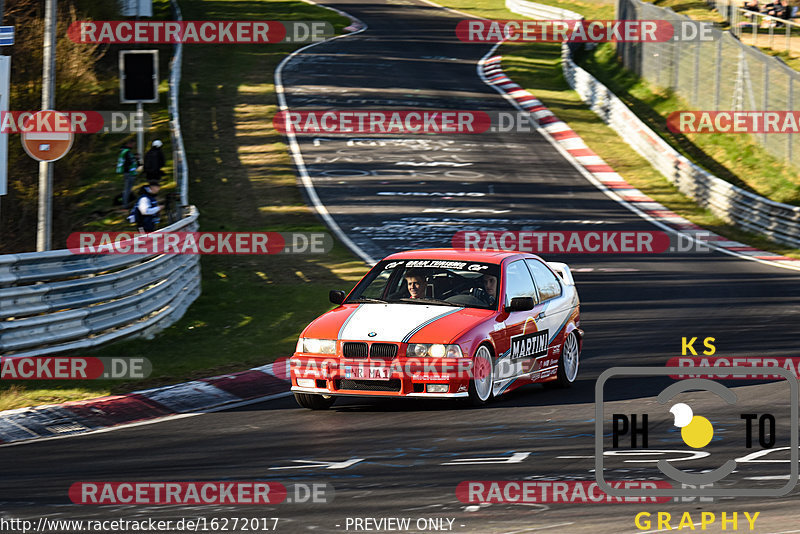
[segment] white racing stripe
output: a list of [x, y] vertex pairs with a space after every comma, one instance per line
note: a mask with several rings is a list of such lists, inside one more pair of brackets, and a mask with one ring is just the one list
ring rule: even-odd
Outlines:
[[[347, 323], [340, 333], [340, 339], [347, 340], [363, 340], [400, 343], [410, 333], [425, 323], [430, 322], [463, 309], [450, 306], [444, 306], [413, 304], [364, 304], [351, 314]], [[371, 332], [377, 333], [374, 337], [367, 336]]]

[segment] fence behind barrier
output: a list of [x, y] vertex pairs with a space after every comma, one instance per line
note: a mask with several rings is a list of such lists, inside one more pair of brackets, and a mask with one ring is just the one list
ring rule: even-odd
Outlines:
[[[569, 84], [598, 116], [611, 127], [633, 148], [646, 159], [683, 193], [725, 220], [748, 230], [765, 235], [778, 242], [800, 248], [800, 207], [778, 203], [739, 188], [709, 173], [688, 160], [662, 139], [643, 122], [617, 97], [606, 87], [589, 73], [574, 63], [569, 43], [564, 43], [562, 47], [562, 65], [565, 78]], [[514, 12], [535, 18], [546, 19], [552, 17], [549, 13], [550, 7], [520, 0], [507, 0], [506, 6]], [[659, 17], [639, 16], [640, 19], [655, 19]], [[646, 53], [639, 43], [639, 51], [635, 53]], [[639, 0], [620, 0], [620, 4]], [[576, 12], [573, 18], [581, 18]], [[728, 35], [725, 39], [736, 39]]]
[[[800, 72], [795, 71], [779, 60], [743, 43], [729, 32], [713, 28], [709, 40], [690, 42], [677, 40], [655, 43], [617, 43], [617, 53], [625, 67], [658, 87], [672, 90], [694, 109], [712, 111], [728, 110], [735, 111], [782, 111], [795, 110], [800, 103]], [[692, 19], [675, 13], [670, 8], [662, 8], [640, 0], [617, 0], [617, 18], [628, 20], [667, 20], [674, 24]], [[754, 134], [753, 138], [775, 157], [800, 166], [800, 134]], [[734, 27], [741, 34], [741, 26]]]

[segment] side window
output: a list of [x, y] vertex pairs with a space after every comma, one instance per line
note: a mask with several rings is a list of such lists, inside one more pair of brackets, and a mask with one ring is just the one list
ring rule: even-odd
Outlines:
[[536, 290], [529, 272], [525, 265], [523, 260], [518, 260], [508, 265], [506, 269], [506, 287], [505, 285], [506, 304], [510, 303], [511, 299], [515, 297], [532, 297], [537, 303]]
[[562, 289], [557, 275], [555, 274], [547, 267], [539, 261], [532, 259], [527, 259], [526, 261], [532, 273], [539, 292], [540, 302], [557, 297], [562, 294]]

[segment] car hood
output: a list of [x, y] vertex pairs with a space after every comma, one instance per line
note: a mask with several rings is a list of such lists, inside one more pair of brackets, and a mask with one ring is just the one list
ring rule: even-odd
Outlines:
[[350, 340], [357, 340], [400, 343], [413, 341], [445, 343], [455, 338], [458, 334], [491, 316], [493, 312], [489, 310], [445, 306], [399, 303], [384, 304], [374, 303], [354, 305], [346, 305], [331, 311], [311, 323], [303, 333], [303, 337]]

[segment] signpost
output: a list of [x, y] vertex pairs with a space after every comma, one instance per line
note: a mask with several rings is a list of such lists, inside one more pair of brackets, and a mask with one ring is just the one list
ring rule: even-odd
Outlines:
[[[7, 112], [9, 105], [10, 75], [10, 56], [0, 56], [0, 113]], [[7, 195], [7, 181], [8, 151], [7, 147], [8, 133], [0, 133], [0, 197]], [[14, 26], [0, 26], [0, 46], [9, 46], [14, 44]], [[0, 22], [2, 22], [4, 11], [4, 5], [0, 0]]]
[[[48, 110], [55, 107], [55, 81], [56, 39], [55, 35], [56, 29], [57, 0], [45, 0], [45, 7], [43, 55], [42, 100], [42, 110]], [[45, 251], [51, 249], [52, 219], [53, 166], [48, 161], [39, 161], [39, 193], [37, 231], [37, 252]]]
[[[10, 86], [9, 82], [10, 74], [10, 56], [0, 56], [0, 113], [4, 113], [8, 111], [9, 103], [9, 94]], [[0, 133], [0, 196], [7, 195], [7, 160], [8, 150], [7, 145], [8, 137], [8, 133]]]

